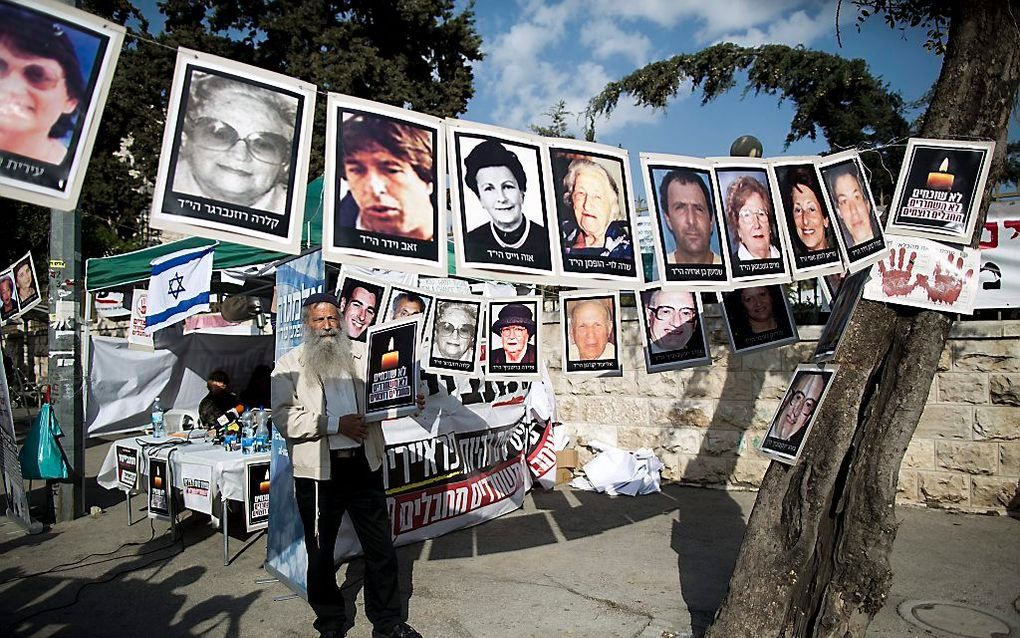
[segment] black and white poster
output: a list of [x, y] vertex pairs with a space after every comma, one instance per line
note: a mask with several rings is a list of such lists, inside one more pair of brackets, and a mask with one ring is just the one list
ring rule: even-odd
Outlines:
[[815, 158], [805, 157], [801, 158], [785, 158], [771, 161], [781, 208], [780, 218], [785, 226], [790, 245], [794, 279], [803, 279], [844, 271], [841, 255], [842, 238], [822, 190], [820, 176], [814, 162]]
[[886, 244], [881, 228], [873, 196], [857, 151], [845, 151], [820, 159], [817, 164], [822, 178], [822, 184], [830, 210], [834, 212], [846, 252], [845, 259], [849, 272], [856, 272], [877, 261], [882, 257]]
[[721, 206], [712, 173], [712, 163], [702, 159], [641, 153], [641, 166], [649, 201], [660, 281], [681, 284], [687, 289], [718, 289], [727, 287], [729, 257], [722, 238]]
[[736, 282], [787, 282], [791, 279], [784, 246], [786, 241], [785, 226], [778, 223], [776, 200], [768, 162], [749, 158], [715, 158], [714, 173], [723, 208], [722, 218], [730, 260], [730, 278]]
[[124, 490], [131, 491], [138, 489], [138, 449], [128, 446], [116, 445], [117, 475], [117, 479], [119, 484]]
[[316, 90], [312, 84], [229, 60], [181, 48], [178, 53], [153, 202], [151, 225], [157, 228], [293, 254], [299, 254]]
[[810, 431], [819, 407], [822, 403], [839, 367], [831, 364], [823, 367], [807, 365], [799, 365], [765, 436], [760, 445], [760, 451], [777, 461], [793, 465], [799, 457], [806, 439]]
[[245, 487], [244, 494], [246, 519], [246, 531], [249, 532], [267, 528], [269, 519], [270, 485], [270, 461], [247, 461], [245, 465]]
[[703, 321], [701, 296], [698, 292], [668, 289], [657, 286], [650, 286], [641, 291], [638, 313], [647, 372], [652, 373], [697, 366], [710, 365], [712, 361], [707, 338], [708, 334]]
[[784, 293], [784, 287], [780, 283], [764, 286], [756, 286], [720, 293], [720, 299], [731, 351], [736, 355], [758, 350], [772, 348], [797, 342], [799, 338], [789, 302]]
[[416, 401], [419, 379], [418, 347], [422, 331], [422, 317], [418, 316], [381, 325], [368, 329], [367, 344], [364, 408], [366, 421], [377, 421], [405, 416], [417, 411]]
[[543, 360], [542, 345], [539, 338], [541, 297], [537, 296], [513, 297], [492, 299], [487, 302], [488, 342], [485, 371], [486, 377], [529, 380], [540, 379], [539, 362]]
[[352, 340], [365, 342], [366, 331], [380, 319], [388, 286], [385, 282], [356, 275], [349, 274], [346, 269], [342, 269], [338, 282], [337, 296], [341, 317], [341, 326]]
[[529, 274], [548, 278], [554, 274], [550, 228], [551, 217], [544, 194], [545, 160], [541, 139], [503, 129], [447, 119], [447, 131], [450, 153], [451, 197], [458, 273], [469, 275], [480, 269], [479, 276], [486, 276], [485, 271], [497, 271], [501, 277], [535, 282], [535, 277], [519, 278], [515, 274]]
[[413, 287], [406, 287], [398, 285], [391, 285], [387, 299], [383, 306], [384, 321], [393, 321], [417, 315], [428, 317], [433, 302], [434, 296]]
[[892, 203], [886, 231], [891, 234], [910, 235], [962, 244], [970, 244], [994, 151], [995, 142], [960, 141], [911, 138], [908, 143]]
[[834, 357], [846, 331], [849, 321], [871, 275], [871, 268], [849, 275], [839, 287], [837, 292], [830, 303], [830, 315], [821, 331], [813, 358], [816, 362], [829, 360]]
[[481, 297], [441, 295], [436, 298], [434, 311], [430, 318], [427, 334], [430, 335], [425, 367], [426, 371], [437, 374], [454, 374], [472, 376], [480, 376], [481, 368], [479, 352], [482, 344], [481, 334], [483, 315], [483, 302]]
[[172, 485], [169, 474], [167, 460], [149, 457], [148, 464], [148, 518], [169, 519], [172, 515]]
[[348, 96], [329, 94], [327, 108], [326, 163], [324, 196], [323, 241], [324, 256], [327, 261], [379, 266], [380, 256], [395, 269], [410, 272], [446, 275], [446, 199], [443, 185], [446, 163], [442, 121], [433, 117]]
[[212, 467], [207, 464], [180, 462], [180, 474], [184, 506], [186, 509], [212, 515], [212, 498], [213, 493], [212, 486]]
[[3, 81], [0, 85], [0, 196], [67, 211], [76, 207], [126, 28], [63, 4], [47, 0], [0, 0], [0, 62]]
[[634, 223], [633, 193], [627, 151], [614, 147], [559, 139], [548, 141], [550, 171], [548, 199], [557, 211], [557, 228], [555, 232], [559, 246], [558, 256], [565, 277], [586, 279], [589, 286], [617, 287], [624, 283], [632, 285], [643, 283], [643, 275]]
[[622, 375], [620, 330], [619, 293], [590, 290], [560, 292], [562, 348], [564, 372], [569, 375], [617, 376]]

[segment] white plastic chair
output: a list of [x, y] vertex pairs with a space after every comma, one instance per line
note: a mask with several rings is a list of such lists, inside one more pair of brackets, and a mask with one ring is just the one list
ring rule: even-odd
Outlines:
[[187, 430], [195, 429], [199, 427], [199, 416], [197, 410], [183, 409], [172, 409], [164, 412], [164, 421], [167, 434], [171, 434]]

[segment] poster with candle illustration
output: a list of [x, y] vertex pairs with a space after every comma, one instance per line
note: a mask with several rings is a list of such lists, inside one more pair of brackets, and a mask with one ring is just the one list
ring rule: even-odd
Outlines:
[[964, 244], [970, 244], [995, 145], [992, 141], [984, 142], [910, 138], [896, 187], [887, 232]]
[[171, 486], [168, 473], [167, 460], [150, 457], [148, 475], [149, 479], [148, 486], [149, 490], [148, 501], [148, 518], [167, 520], [171, 517], [171, 503], [170, 492]]
[[246, 519], [246, 529], [249, 533], [256, 530], [268, 528], [270, 495], [269, 489], [270, 483], [269, 473], [270, 461], [250, 461], [245, 464], [245, 488], [244, 492]]
[[419, 380], [417, 351], [420, 340], [422, 324], [420, 314], [406, 319], [369, 328], [367, 340], [368, 344], [367, 370], [365, 375], [364, 408], [366, 421], [378, 421], [386, 419], [393, 419], [411, 414], [417, 410], [416, 403], [417, 389]]

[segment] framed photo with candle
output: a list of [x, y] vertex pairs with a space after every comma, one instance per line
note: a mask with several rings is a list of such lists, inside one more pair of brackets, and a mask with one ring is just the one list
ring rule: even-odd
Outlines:
[[882, 258], [886, 246], [872, 192], [857, 151], [846, 151], [822, 158], [817, 162], [828, 207], [833, 213], [842, 237], [847, 269], [855, 273]]
[[964, 141], [911, 138], [908, 142], [904, 160], [897, 183], [886, 229], [888, 233], [920, 237], [960, 244], [970, 244], [995, 147], [995, 142]]
[[416, 400], [419, 382], [419, 364], [417, 355], [422, 327], [422, 319], [420, 315], [368, 328], [365, 385], [363, 407], [367, 421], [377, 421], [402, 417], [417, 412]]
[[427, 332], [429, 336], [428, 353], [424, 358], [426, 371], [437, 374], [451, 374], [471, 376], [481, 376], [479, 352], [482, 341], [479, 334], [483, 323], [483, 301], [481, 297], [444, 294], [436, 297]]
[[821, 366], [799, 365], [765, 436], [760, 444], [759, 451], [776, 461], [788, 464], [794, 464], [800, 456], [805, 441], [815, 420], [815, 416], [829, 389], [838, 370], [838, 366], [832, 365]]

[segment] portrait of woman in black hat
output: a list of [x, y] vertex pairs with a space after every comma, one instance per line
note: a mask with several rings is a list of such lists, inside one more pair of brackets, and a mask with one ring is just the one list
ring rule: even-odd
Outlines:
[[537, 324], [535, 318], [537, 311], [537, 301], [526, 301], [505, 299], [489, 302], [489, 318], [495, 317], [490, 326], [490, 352], [488, 358], [488, 372], [492, 374], [537, 374], [538, 368]]

